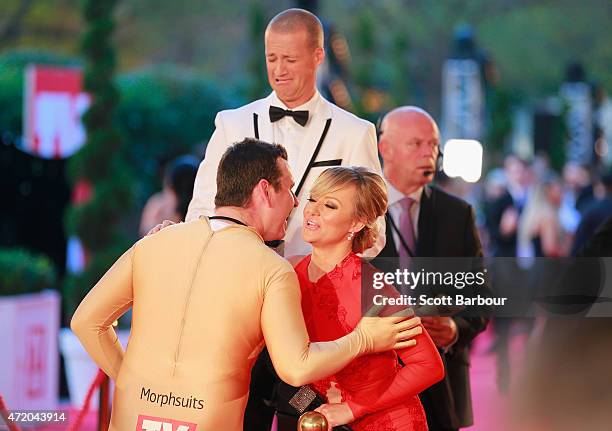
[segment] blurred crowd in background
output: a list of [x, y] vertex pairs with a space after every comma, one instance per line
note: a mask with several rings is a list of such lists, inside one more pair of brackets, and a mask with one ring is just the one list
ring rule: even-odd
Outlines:
[[[310, 9], [322, 18], [325, 27], [327, 59], [319, 75], [320, 94], [341, 107], [373, 122], [398, 105], [417, 105], [432, 113], [441, 126], [443, 152], [445, 140], [456, 138], [478, 140], [483, 147], [482, 172], [479, 181], [470, 182], [438, 172], [434, 183], [473, 204], [487, 257], [564, 257], [577, 255], [600, 226], [612, 216], [612, 102], [607, 94], [612, 90], [612, 57], [607, 33], [612, 17], [607, 1], [514, 2], [500, 1], [438, 2], [302, 1], [252, 2], [129, 0], [117, 3], [114, 15], [115, 37], [106, 41], [97, 65], [112, 78], [111, 102], [117, 105], [111, 116], [122, 145], [104, 147], [95, 155], [101, 162], [86, 164], [87, 152], [41, 155], [27, 138], [27, 67], [38, 65], [85, 69], [85, 83], [96, 84], [90, 69], [96, 51], [78, 0], [48, 1], [4, 0], [0, 6], [0, 265], [0, 296], [31, 291], [31, 287], [9, 287], [9, 281], [26, 279], [21, 274], [55, 273], [50, 284], [64, 295], [62, 322], [66, 323], [82, 296], [119, 253], [162, 220], [182, 221], [190, 200], [196, 171], [214, 127], [215, 113], [267, 95], [262, 37], [267, 20], [283, 8], [296, 6]], [[105, 258], [82, 278], [70, 279], [89, 257], [74, 241], [77, 235], [85, 242], [97, 243], [105, 220], [117, 220], [118, 230], [102, 242], [110, 246], [98, 253]], [[91, 196], [91, 187], [80, 179], [84, 172], [107, 182], [110, 193], [89, 211], [80, 204]], [[502, 351], [498, 382], [502, 390], [510, 383], [503, 370], [510, 324], [496, 323], [493, 350]], [[16, 275], [8, 273], [25, 259], [14, 251], [25, 249], [38, 264]]]

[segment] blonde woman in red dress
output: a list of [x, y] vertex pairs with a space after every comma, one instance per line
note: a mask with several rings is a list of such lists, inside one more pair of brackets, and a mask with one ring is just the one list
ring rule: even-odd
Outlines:
[[[312, 255], [292, 258], [299, 281], [302, 294], [302, 308], [311, 341], [330, 341], [348, 333], [357, 325], [362, 313], [362, 270], [371, 273], [375, 269], [370, 265], [362, 262], [357, 254], [371, 246], [377, 237], [375, 220], [385, 213], [387, 205], [386, 187], [383, 178], [362, 168], [334, 167], [323, 172], [314, 185], [304, 211], [303, 239], [312, 245]], [[430, 337], [423, 328], [415, 346], [403, 350], [370, 355], [356, 359], [341, 371], [327, 379], [315, 382], [311, 386], [328, 402], [317, 409], [325, 415], [332, 426], [348, 424], [354, 431], [427, 431], [426, 416], [417, 394], [443, 378], [444, 372], [442, 361]], [[397, 311], [388, 306], [388, 313]]]

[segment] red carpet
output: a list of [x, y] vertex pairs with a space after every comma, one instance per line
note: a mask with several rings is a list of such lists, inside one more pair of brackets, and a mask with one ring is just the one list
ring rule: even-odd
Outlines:
[[[487, 330], [476, 338], [471, 355], [471, 370], [470, 374], [471, 380], [474, 415], [474, 426], [465, 429], [471, 431], [510, 431], [510, 427], [506, 427], [507, 421], [509, 396], [498, 391], [496, 380], [496, 353], [487, 351], [493, 342], [493, 336], [492, 325]], [[510, 359], [511, 387], [518, 374], [525, 351], [527, 334], [518, 334], [511, 337], [509, 353]]]
[[[507, 413], [508, 396], [499, 393], [496, 383], [496, 354], [487, 352], [493, 341], [492, 329], [490, 328], [478, 337], [473, 347], [471, 358], [471, 378], [474, 414], [475, 414], [475, 425], [466, 429], [470, 431], [511, 431], [503, 425], [508, 422], [504, 418]], [[511, 376], [515, 379], [523, 357], [527, 337], [524, 333], [512, 337], [510, 345], [510, 356]], [[80, 431], [97, 431], [97, 411], [92, 411], [87, 416]], [[66, 430], [67, 426], [44, 427], [28, 428], [29, 430], [44, 431], [53, 431]], [[70, 407], [68, 411], [69, 416], [72, 420], [76, 419], [78, 411], [74, 408]]]

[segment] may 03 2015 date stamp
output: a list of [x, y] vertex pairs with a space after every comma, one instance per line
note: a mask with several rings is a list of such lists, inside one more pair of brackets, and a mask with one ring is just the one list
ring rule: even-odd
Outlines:
[[[55, 425], [68, 424], [69, 416], [67, 412], [55, 410], [12, 410], [7, 412], [6, 418], [12, 423], [25, 426], [44, 425]], [[0, 430], [3, 430], [2, 425], [0, 425]]]

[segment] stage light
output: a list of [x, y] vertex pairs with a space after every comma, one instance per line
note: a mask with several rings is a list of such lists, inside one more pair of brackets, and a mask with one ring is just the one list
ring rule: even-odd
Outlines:
[[458, 139], [451, 139], [446, 142], [444, 148], [443, 169], [446, 175], [450, 177], [460, 177], [469, 182], [476, 182], [480, 179], [482, 171], [482, 164], [483, 150], [482, 145], [478, 140]]

